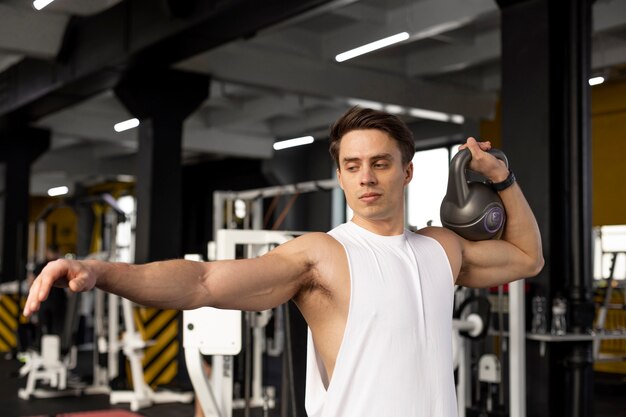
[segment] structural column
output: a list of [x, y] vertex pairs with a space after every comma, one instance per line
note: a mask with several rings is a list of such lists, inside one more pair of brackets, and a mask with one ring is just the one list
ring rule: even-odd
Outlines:
[[[591, 194], [589, 85], [591, 22], [591, 0], [573, 0], [566, 2], [551, 0], [498, 0], [502, 15], [502, 127], [503, 147], [537, 218], [542, 234], [546, 265], [539, 277], [532, 280], [532, 292], [528, 295], [541, 294], [551, 300], [557, 293], [569, 299], [568, 334], [583, 334], [593, 323], [591, 248]], [[529, 341], [527, 345], [527, 407], [529, 416], [593, 416], [592, 361], [591, 341], [563, 342], [547, 342], [545, 352], [541, 350], [539, 342]]]
[[[182, 257], [182, 151], [183, 121], [207, 98], [209, 90], [209, 80], [207, 76], [168, 70], [148, 70], [144, 72], [136, 72], [126, 75], [114, 90], [117, 96], [133, 115], [140, 120], [136, 186], [135, 193], [137, 201], [137, 217], [135, 233], [135, 263], [141, 263]], [[182, 332], [177, 331], [182, 327], [182, 314], [178, 313], [176, 323], [170, 321], [170, 311], [160, 311], [151, 318], [164, 324], [155, 337], [155, 344], [148, 349], [158, 352], [174, 345], [182, 346]], [[175, 359], [177, 363], [177, 379], [186, 381], [187, 375], [182, 349], [177, 349], [176, 358], [162, 358], [166, 363], [155, 362], [153, 370], [169, 366]], [[160, 378], [157, 371], [154, 379], [146, 382], [151, 385], [169, 381], [169, 377]], [[164, 330], [173, 328], [174, 334]]]
[[30, 172], [31, 164], [44, 152], [48, 149], [50, 141], [50, 133], [45, 130], [24, 127], [18, 129], [4, 130], [0, 132], [0, 161], [5, 163], [4, 205], [2, 259], [2, 271], [0, 282], [6, 282], [25, 279], [26, 269], [29, 210], [30, 182]]
[[209, 81], [207, 76], [168, 70], [128, 74], [115, 89], [116, 95], [132, 114], [140, 120], [136, 194], [137, 200], [137, 216], [135, 262], [141, 263], [178, 257], [182, 256], [181, 233], [181, 172], [183, 121], [190, 114], [208, 97]]

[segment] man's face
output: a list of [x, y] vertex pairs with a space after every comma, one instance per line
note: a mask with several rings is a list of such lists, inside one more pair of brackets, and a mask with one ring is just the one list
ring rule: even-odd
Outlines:
[[404, 195], [404, 187], [411, 181], [413, 170], [412, 162], [403, 167], [401, 153], [396, 140], [392, 139], [386, 132], [374, 129], [349, 131], [341, 140], [339, 151], [339, 166], [337, 170], [338, 180], [345, 194], [348, 204], [354, 212], [355, 220], [387, 220], [394, 219], [403, 221]]

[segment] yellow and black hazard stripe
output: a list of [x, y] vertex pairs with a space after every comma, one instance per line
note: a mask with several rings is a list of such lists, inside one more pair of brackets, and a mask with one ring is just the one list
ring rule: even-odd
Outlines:
[[171, 383], [178, 371], [178, 353], [180, 348], [178, 338], [178, 323], [181, 312], [177, 310], [165, 310], [139, 307], [135, 309], [134, 317], [137, 328], [144, 340], [149, 342], [144, 354], [143, 363], [145, 381], [149, 386], [154, 386]]
[[0, 295], [0, 351], [4, 352], [8, 352], [17, 347], [18, 316], [22, 322], [25, 322], [25, 318], [19, 313], [25, 302], [24, 297], [19, 303], [17, 295]]

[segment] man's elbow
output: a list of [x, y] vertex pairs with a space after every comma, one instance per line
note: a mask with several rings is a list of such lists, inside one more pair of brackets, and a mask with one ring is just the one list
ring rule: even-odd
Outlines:
[[537, 276], [542, 270], [545, 264], [544, 256], [540, 254], [529, 258], [527, 269], [528, 273], [527, 277], [530, 278]]

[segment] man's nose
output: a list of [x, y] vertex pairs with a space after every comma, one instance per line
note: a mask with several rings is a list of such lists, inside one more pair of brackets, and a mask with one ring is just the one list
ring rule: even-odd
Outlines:
[[370, 168], [363, 168], [361, 172], [362, 176], [361, 177], [361, 185], [365, 186], [370, 185], [376, 184], [377, 180], [375, 175], [372, 169]]

